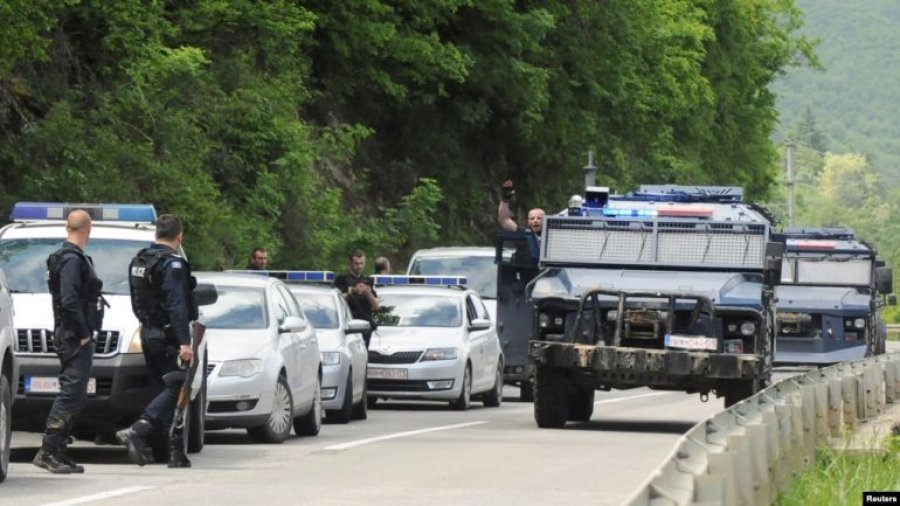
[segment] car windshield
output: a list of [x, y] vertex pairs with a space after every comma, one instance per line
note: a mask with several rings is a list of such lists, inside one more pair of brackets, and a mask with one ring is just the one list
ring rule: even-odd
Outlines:
[[310, 293], [306, 293], [291, 290], [307, 318], [316, 329], [331, 329], [338, 328], [339, 321], [334, 295], [330, 294]]
[[375, 313], [376, 325], [388, 327], [459, 327], [462, 323], [459, 300], [454, 297], [405, 294], [384, 294], [380, 295], [380, 307]]
[[475, 290], [482, 298], [497, 299], [497, 269], [493, 256], [416, 257], [409, 270], [409, 275], [457, 275], [466, 276], [468, 288]]
[[211, 305], [199, 307], [200, 319], [208, 328], [223, 329], [262, 329], [268, 327], [268, 321], [265, 303], [265, 296], [263, 288], [228, 286], [216, 285], [218, 296], [217, 301]]
[[[21, 238], [0, 240], [0, 266], [6, 274], [11, 291], [21, 293], [48, 293], [46, 263], [48, 256], [61, 247], [63, 241], [57, 238]], [[140, 249], [146, 247], [151, 243], [144, 241], [108, 239], [91, 239], [87, 245], [85, 253], [91, 257], [97, 274], [103, 282], [103, 293], [122, 295], [129, 295], [128, 266], [131, 260]]]

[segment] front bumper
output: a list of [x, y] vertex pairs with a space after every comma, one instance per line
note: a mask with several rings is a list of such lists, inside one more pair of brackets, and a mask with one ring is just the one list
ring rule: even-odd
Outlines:
[[770, 368], [763, 357], [750, 354], [733, 354], [663, 349], [647, 349], [623, 347], [598, 346], [570, 343], [531, 341], [529, 345], [531, 358], [536, 366], [544, 366], [577, 369], [591, 377], [596, 384], [617, 388], [644, 386], [693, 390], [711, 387], [722, 380], [759, 379], [766, 378]]
[[321, 386], [322, 392], [322, 408], [328, 410], [336, 410], [342, 407], [346, 393], [346, 384], [349, 371], [349, 365], [345, 357], [342, 357], [341, 363], [336, 365], [323, 366], [323, 374]]
[[866, 340], [844, 341], [823, 339], [819, 337], [793, 337], [780, 336], [776, 338], [775, 365], [792, 365], [797, 364], [824, 365], [847, 361], [861, 360], [866, 357], [867, 345]]
[[[96, 379], [97, 393], [86, 398], [84, 408], [78, 418], [76, 431], [90, 427], [112, 430], [130, 425], [162, 388], [149, 377], [143, 355], [138, 353], [123, 353], [108, 357], [94, 357], [91, 377]], [[34, 432], [43, 431], [47, 416], [55, 399], [55, 394], [25, 393], [24, 380], [26, 376], [58, 377], [60, 364], [56, 355], [20, 355], [15, 358], [19, 364], [19, 374], [13, 418], [13, 429]]]
[[[420, 362], [409, 364], [369, 364], [369, 369], [381, 368], [388, 369], [407, 369], [407, 380], [376, 379], [367, 378], [368, 397], [437, 400], [450, 401], [459, 398], [462, 387], [462, 380], [465, 369], [466, 360], [462, 357], [454, 361], [447, 360]], [[444, 380], [454, 380], [450, 389], [434, 390], [428, 388], [427, 381], [441, 381]]]
[[[274, 386], [277, 379], [264, 371], [249, 378], [245, 378], [238, 376], [218, 376], [219, 369], [222, 364], [210, 364], [208, 375], [207, 394], [209, 402], [206, 417], [206, 427], [212, 430], [234, 427], [244, 428], [258, 426], [266, 423], [271, 413], [274, 400]], [[237, 409], [240, 407], [248, 407], [249, 409]]]

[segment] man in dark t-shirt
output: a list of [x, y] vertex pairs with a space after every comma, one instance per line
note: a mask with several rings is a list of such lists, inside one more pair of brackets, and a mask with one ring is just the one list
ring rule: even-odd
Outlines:
[[[353, 318], [368, 321], [374, 328], [373, 317], [373, 312], [379, 308], [379, 302], [377, 298], [377, 294], [374, 289], [372, 279], [363, 275], [366, 260], [365, 253], [357, 249], [350, 257], [349, 273], [336, 277], [334, 285], [344, 296], [350, 309]], [[367, 348], [371, 336], [371, 331], [363, 334]]]

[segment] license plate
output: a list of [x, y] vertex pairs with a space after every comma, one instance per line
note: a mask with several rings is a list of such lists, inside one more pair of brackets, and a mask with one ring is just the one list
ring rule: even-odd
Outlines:
[[408, 370], [401, 368], [375, 368], [369, 367], [367, 370], [367, 378], [372, 379], [383, 379], [402, 380], [406, 380], [408, 376]]
[[[48, 394], [58, 394], [60, 390], [59, 382], [57, 377], [43, 377], [25, 376], [24, 381], [25, 393]], [[89, 378], [87, 389], [87, 395], [96, 395], [96, 378]]]
[[710, 350], [715, 351], [717, 348], [717, 339], [709, 337], [699, 337], [689, 336], [671, 335], [667, 334], [665, 337], [665, 347], [701, 350]]

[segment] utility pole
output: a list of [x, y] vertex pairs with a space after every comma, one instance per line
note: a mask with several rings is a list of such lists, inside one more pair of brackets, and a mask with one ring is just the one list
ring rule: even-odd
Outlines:
[[786, 183], [788, 188], [788, 219], [790, 228], [795, 226], [795, 181], [793, 177], [793, 150], [795, 145], [789, 138], [785, 144], [786, 152], [786, 163], [787, 179]]

